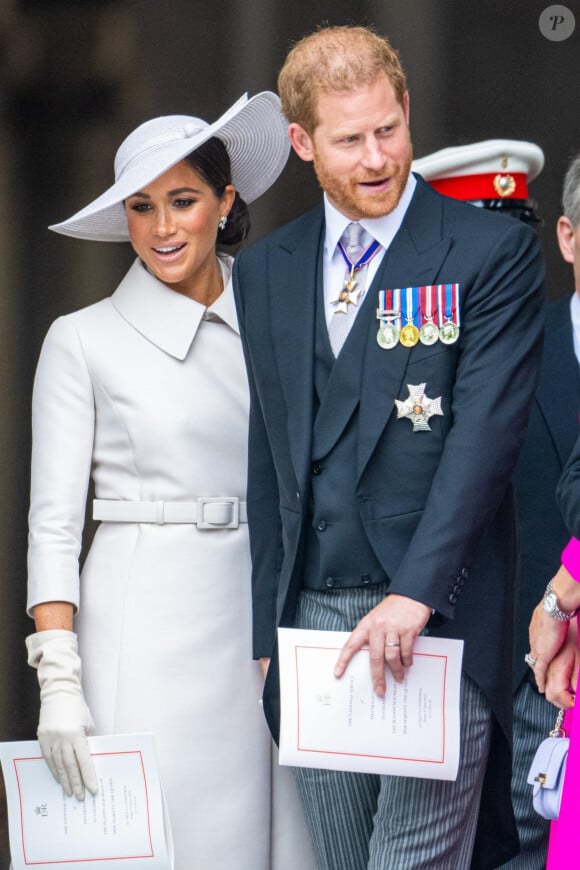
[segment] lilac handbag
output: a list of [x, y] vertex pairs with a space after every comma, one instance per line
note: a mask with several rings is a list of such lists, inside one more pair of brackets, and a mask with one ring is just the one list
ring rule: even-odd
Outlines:
[[533, 786], [533, 807], [541, 816], [549, 820], [557, 820], [559, 813], [565, 775], [569, 741], [562, 726], [565, 711], [561, 709], [558, 714], [555, 726], [548, 737], [542, 741], [537, 750], [528, 774], [527, 783]]

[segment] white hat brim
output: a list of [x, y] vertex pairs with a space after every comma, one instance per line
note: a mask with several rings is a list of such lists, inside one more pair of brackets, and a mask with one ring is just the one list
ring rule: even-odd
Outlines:
[[149, 184], [214, 136], [220, 139], [227, 149], [231, 165], [233, 185], [246, 203], [251, 203], [266, 191], [280, 175], [287, 161], [290, 148], [286, 122], [281, 112], [279, 98], [272, 92], [264, 91], [249, 99], [246, 93], [215, 122], [200, 129], [200, 119], [183, 117], [184, 121], [198, 122], [193, 135], [188, 124], [184, 123], [183, 137], [165, 142], [140, 155], [124, 170], [118, 180], [95, 200], [67, 220], [49, 227], [53, 231], [69, 236], [89, 240], [118, 242], [130, 240], [123, 202], [126, 198]]

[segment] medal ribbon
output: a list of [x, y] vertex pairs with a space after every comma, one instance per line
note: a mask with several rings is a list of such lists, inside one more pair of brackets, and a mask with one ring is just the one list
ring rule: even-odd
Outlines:
[[377, 318], [382, 319], [382, 315], [387, 309], [387, 293], [392, 295], [392, 290], [381, 290], [378, 294], [378, 305]]
[[421, 308], [421, 324], [432, 322], [434, 318], [434, 313], [437, 309], [437, 285], [428, 285], [419, 288], [420, 300], [424, 301], [424, 310]]
[[405, 310], [404, 314], [407, 324], [412, 324], [416, 326], [415, 321], [417, 319], [418, 309], [418, 293], [420, 288], [416, 287], [407, 287], [405, 293]]
[[355, 264], [349, 257], [343, 244], [339, 239], [338, 246], [348, 269], [350, 270], [351, 276], [357, 271], [369, 263], [381, 247], [380, 243], [376, 240], [373, 241], [363, 253]]
[[401, 320], [401, 292], [400, 288], [379, 291], [378, 296], [378, 302], [377, 317], [383, 326], [390, 322], [396, 323]]
[[[458, 328], [460, 325], [459, 291], [460, 285], [456, 283], [450, 284], [437, 285], [438, 313], [439, 326], [442, 326], [444, 322], [453, 322]], [[443, 305], [443, 293], [446, 297]]]
[[396, 319], [400, 326], [401, 320], [401, 288], [395, 288], [393, 291], [393, 309], [397, 311], [398, 315]]
[[460, 316], [459, 293], [459, 284], [456, 283], [449, 285], [451, 287], [452, 303], [452, 308], [454, 317], [454, 321], [457, 326], [460, 327]]

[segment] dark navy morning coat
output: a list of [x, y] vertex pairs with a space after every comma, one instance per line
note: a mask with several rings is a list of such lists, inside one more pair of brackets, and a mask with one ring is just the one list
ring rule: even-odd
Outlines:
[[[373, 306], [366, 306], [367, 336], [359, 363], [351, 374], [361, 386], [336, 402], [336, 417], [327, 438], [330, 447], [358, 407], [359, 441], [352, 460], [356, 465], [356, 495], [364, 531], [389, 580], [389, 591], [408, 596], [436, 609], [432, 634], [465, 639], [464, 671], [482, 688], [493, 710], [495, 725], [484, 787], [473, 868], [494, 868], [518, 850], [510, 796], [513, 622], [517, 557], [514, 505], [510, 481], [524, 435], [537, 380], [544, 315], [543, 262], [537, 238], [531, 228], [437, 194], [420, 178], [401, 226], [367, 292], [376, 296], [380, 289], [444, 283], [460, 283], [461, 337], [456, 344], [381, 349], [376, 340], [378, 324]], [[316, 287], [325, 213], [320, 206], [240, 253], [234, 268], [234, 285], [251, 389], [248, 502], [253, 568], [254, 656], [273, 655], [276, 625], [292, 625], [304, 559], [312, 463], [314, 334]], [[443, 415], [430, 418], [430, 432], [414, 432], [409, 419], [397, 419], [394, 400], [408, 398], [408, 385], [424, 384], [427, 397], [442, 399]], [[272, 732], [277, 735], [279, 712], [277, 668], [271, 665], [264, 693], [264, 707]]]

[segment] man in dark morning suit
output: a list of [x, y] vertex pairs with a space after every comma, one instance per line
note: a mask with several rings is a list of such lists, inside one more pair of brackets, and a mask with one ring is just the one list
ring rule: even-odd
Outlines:
[[549, 823], [533, 811], [527, 777], [536, 749], [554, 726], [556, 709], [537, 690], [533, 674], [523, 658], [529, 649], [528, 628], [533, 610], [560, 564], [561, 552], [571, 535], [557, 502], [556, 493], [558, 482], [579, 433], [580, 386], [580, 244], [573, 245], [574, 236], [580, 234], [580, 160], [576, 158], [565, 176], [562, 214], [557, 223], [558, 243], [564, 260], [575, 266], [575, 294], [567, 294], [548, 306], [540, 377], [526, 437], [514, 477], [520, 533], [521, 573], [517, 609], [514, 678], [514, 740], [513, 799], [521, 845], [521, 853], [505, 866], [511, 870], [541, 870], [545, 867]]
[[[461, 709], [461, 759], [457, 782], [297, 769], [297, 780], [320, 868], [335, 870], [492, 867], [516, 853], [517, 839], [510, 800], [511, 670], [516, 541], [512, 493], [509, 482], [523, 437], [536, 382], [543, 322], [543, 265], [535, 234], [527, 227], [438, 195], [410, 171], [409, 101], [398, 57], [387, 42], [364, 28], [325, 28], [299, 42], [290, 52], [278, 81], [292, 145], [300, 158], [312, 162], [325, 195], [324, 204], [243, 252], [236, 261], [234, 282], [251, 389], [248, 506], [253, 564], [254, 656], [271, 661], [264, 690], [264, 709], [275, 736], [280, 722], [274, 634], [278, 625], [352, 631], [334, 671], [339, 679], [355, 652], [368, 644], [373, 684], [378, 696], [385, 693], [386, 662], [398, 682], [412, 663], [413, 643], [422, 630], [465, 640]], [[432, 286], [441, 288], [429, 313], [441, 330], [435, 343], [418, 342], [419, 306], [423, 309]], [[360, 226], [369, 234], [348, 273], [365, 292], [357, 299], [340, 263]], [[335, 343], [335, 325], [352, 316], [342, 347]], [[377, 319], [379, 292], [392, 290], [391, 306]], [[362, 275], [354, 270], [375, 247], [373, 238], [381, 247]]]
[[527, 776], [537, 747], [554, 725], [556, 709], [537, 690], [534, 677], [523, 658], [529, 649], [528, 628], [532, 611], [543, 594], [547, 583], [559, 567], [561, 553], [570, 536], [556, 503], [556, 486], [578, 434], [578, 414], [580, 410], [580, 382], [578, 361], [574, 353], [569, 296], [565, 296], [548, 306], [541, 373], [528, 431], [514, 477], [521, 546], [521, 565], [516, 620], [514, 677], [514, 759], [513, 798], [521, 844], [521, 853], [505, 866], [511, 869], [540, 870], [545, 867], [549, 822], [533, 811]]
[[[580, 771], [578, 749], [580, 734], [578, 726], [578, 669], [580, 661], [578, 642], [578, 615], [580, 608], [580, 436], [573, 446], [556, 489], [556, 502], [571, 537], [562, 552], [560, 568], [547, 574], [550, 579], [542, 599], [534, 609], [529, 627], [529, 651], [525, 658], [533, 671], [539, 689], [557, 707], [573, 710], [572, 720], [564, 723], [570, 740], [565, 777], [557, 823], [551, 826], [548, 856], [548, 867], [577, 867], [579, 775]], [[580, 359], [580, 153], [571, 162], [565, 179], [563, 199], [564, 215], [558, 222], [559, 243], [564, 258], [573, 265], [576, 292], [572, 298], [570, 309], [572, 318], [575, 355]]]
[[[580, 410], [580, 374], [574, 346], [571, 306], [577, 307], [580, 318], [580, 297], [567, 295], [548, 306], [540, 377], [527, 432], [514, 477], [519, 529], [521, 569], [516, 614], [514, 673], [514, 699], [512, 796], [521, 849], [517, 856], [502, 866], [503, 870], [542, 870], [545, 864], [550, 823], [534, 811], [527, 776], [537, 747], [554, 725], [555, 709], [537, 690], [534, 677], [524, 659], [529, 647], [528, 628], [532, 612], [560, 561], [560, 555], [569, 535], [556, 501], [556, 486], [578, 433], [578, 414]], [[445, 149], [415, 161], [413, 167], [439, 192], [530, 223], [539, 222], [536, 203], [520, 185], [520, 191], [500, 188], [496, 182], [499, 173], [525, 173], [528, 184], [539, 175], [544, 163], [543, 153], [536, 144], [518, 140], [489, 140]], [[570, 247], [573, 230], [572, 220], [580, 217], [580, 166], [571, 166], [564, 185], [564, 214], [558, 223], [557, 233], [563, 259], [574, 263], [574, 252]]]
[[[548, 699], [559, 706], [574, 707], [574, 696], [570, 687], [576, 686], [579, 655], [577, 638], [578, 630], [578, 618], [554, 619], [553, 599], [555, 594], [558, 611], [570, 614], [577, 606], [578, 585], [576, 572], [572, 577], [563, 564], [556, 574], [551, 573], [550, 596], [546, 588], [543, 601], [535, 608], [529, 628], [530, 651], [527, 657], [541, 692], [545, 690]], [[558, 238], [563, 258], [573, 266], [575, 290], [570, 306], [575, 354], [580, 363], [580, 153], [571, 160], [565, 177], [563, 193], [563, 215], [558, 222]], [[556, 490], [556, 500], [569, 534], [575, 537], [567, 548], [568, 556], [566, 564], [575, 566], [578, 558], [580, 531], [580, 436], [574, 443]], [[549, 666], [547, 686], [546, 670]]]

